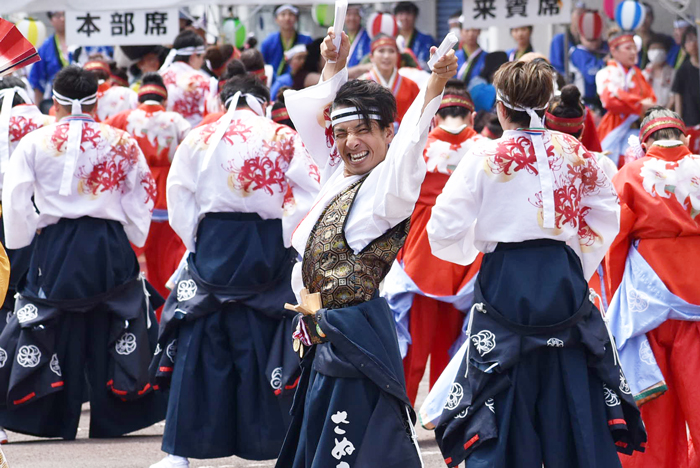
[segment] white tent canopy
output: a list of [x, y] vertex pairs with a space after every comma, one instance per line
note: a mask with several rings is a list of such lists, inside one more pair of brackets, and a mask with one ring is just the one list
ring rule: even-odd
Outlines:
[[[144, 0], [121, 0], [117, 3], [105, 0], [1, 0], [0, 5], [0, 14], [5, 14], [19, 12], [33, 12], [66, 10], [83, 11], [99, 11], [144, 9]], [[253, 3], [249, 0], [210, 0], [206, 1], [186, 0], [148, 0], [146, 8], [151, 9], [159, 9], [175, 7], [208, 4], [225, 5], [240, 5], [253, 6], [266, 4], [271, 5], [286, 3], [282, 0], [257, 0]], [[317, 0], [295, 0], [291, 3], [298, 5], [309, 5], [317, 3], [335, 3], [331, 0], [326, 2]], [[396, 0], [353, 0], [353, 3], [369, 3], [392, 2]]]

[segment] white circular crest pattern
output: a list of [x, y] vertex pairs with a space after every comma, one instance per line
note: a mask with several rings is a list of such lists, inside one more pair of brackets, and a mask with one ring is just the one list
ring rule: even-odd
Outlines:
[[496, 344], [496, 337], [491, 331], [487, 330], [483, 330], [470, 337], [476, 349], [482, 357], [490, 352], [495, 348]]
[[21, 308], [16, 312], [19, 323], [24, 323], [30, 321], [38, 317], [38, 311], [37, 307], [32, 304], [27, 304]]
[[643, 293], [633, 289], [627, 291], [628, 308], [632, 312], [639, 313], [645, 311], [648, 307], [648, 297]]
[[560, 339], [553, 337], [549, 339], [548, 338], [547, 345], [549, 347], [564, 347], [564, 342]]
[[115, 349], [118, 354], [123, 355], [129, 355], [135, 351], [137, 347], [136, 337], [133, 333], [125, 332], [117, 341], [115, 344]]
[[50, 362], [50, 370], [60, 377], [62, 376], [62, 373], [57, 354], [53, 354], [53, 355]]
[[463, 388], [460, 383], [454, 382], [451, 387], [450, 393], [449, 393], [447, 401], [445, 405], [445, 409], [449, 410], [453, 410], [457, 408], [462, 399], [464, 394], [463, 392]]
[[177, 298], [178, 302], [186, 301], [192, 299], [196, 294], [197, 290], [197, 286], [193, 279], [183, 280], [178, 283], [177, 290]]
[[609, 407], [620, 405], [620, 400], [618, 396], [614, 391], [609, 388], [603, 383], [604, 396], [606, 405]]
[[655, 365], [655, 359], [652, 350], [651, 350], [649, 342], [645, 340], [640, 347], [639, 352], [639, 357], [641, 361], [649, 365]]
[[171, 360], [172, 363], [174, 363], [177, 352], [177, 339], [175, 339], [168, 345], [166, 349], [166, 353], [167, 357]]
[[19, 348], [17, 356], [17, 362], [23, 367], [27, 368], [31, 368], [35, 367], [39, 364], [41, 357], [41, 353], [38, 347], [31, 345], [25, 345]]
[[282, 367], [277, 367], [272, 371], [270, 383], [273, 389], [277, 390], [281, 389], [282, 385]]
[[0, 368], [4, 367], [5, 364], [7, 360], [7, 355], [6, 351], [2, 348], [0, 348]]
[[621, 369], [620, 371], [620, 383], [619, 388], [621, 392], [627, 394], [631, 394], [631, 391], [627, 381]]

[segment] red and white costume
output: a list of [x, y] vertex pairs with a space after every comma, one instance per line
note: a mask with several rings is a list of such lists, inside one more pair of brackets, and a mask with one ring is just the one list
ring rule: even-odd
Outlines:
[[185, 251], [184, 245], [168, 223], [166, 196], [166, 185], [170, 166], [178, 146], [184, 139], [191, 128], [189, 123], [179, 114], [167, 111], [156, 101], [147, 101], [139, 105], [137, 109], [124, 111], [107, 120], [107, 124], [127, 132], [136, 139], [145, 156], [156, 183], [155, 203], [151, 228], [144, 249], [146, 259], [148, 280], [159, 292], [163, 297], [167, 297], [169, 292], [165, 285], [168, 279], [176, 269]]
[[[143, 246], [147, 237], [155, 196], [156, 187], [145, 159], [136, 141], [125, 132], [94, 121], [90, 116], [82, 114], [67, 117], [56, 123], [34, 131], [31, 138], [23, 138], [13, 153], [5, 177], [2, 198], [7, 248], [21, 248], [30, 244], [38, 229], [57, 223], [62, 218], [76, 218], [85, 216], [121, 222], [130, 241], [137, 246]], [[77, 121], [82, 131], [81, 143], [75, 160], [69, 160], [67, 150], [70, 121]], [[67, 194], [60, 194], [64, 169], [73, 166]]]
[[[684, 319], [667, 319], [646, 333], [646, 351], [650, 349], [668, 388], [664, 394], [644, 404], [640, 409], [648, 432], [646, 453], [622, 459], [624, 468], [685, 468], [698, 466], [700, 461], [689, 439], [700, 440], [700, 393], [696, 371], [700, 366], [700, 324], [697, 319], [700, 308], [700, 291], [697, 272], [700, 261], [700, 159], [679, 141], [655, 141], [644, 157], [626, 164], [613, 179], [621, 203], [621, 228], [606, 257], [608, 291], [613, 294], [624, 282], [650, 283], [651, 278], [632, 278], [626, 266], [631, 247], [635, 249], [670, 293], [697, 310], [695, 316]], [[653, 320], [652, 301], [645, 299], [646, 295], [654, 296], [655, 290], [627, 290], [626, 304], [629, 310], [622, 310], [620, 319], [631, 328], [635, 321]], [[672, 306], [661, 306], [667, 313]], [[618, 347], [625, 345], [618, 341]]]
[[375, 81], [391, 91], [396, 99], [397, 109], [397, 122], [400, 122], [419, 93], [420, 89], [416, 83], [398, 72], [398, 68], [395, 68], [392, 75], [388, 81], [384, 79], [377, 69], [374, 67], [369, 72], [362, 75], [359, 79]]
[[487, 139], [466, 126], [450, 129], [439, 126], [431, 131], [423, 154], [427, 165], [427, 172], [411, 221], [411, 228], [405, 243], [385, 281], [383, 293], [390, 305], [397, 321], [400, 348], [404, 356], [404, 370], [408, 398], [414, 401], [430, 355], [430, 386], [434, 384], [450, 360], [449, 350], [461, 334], [465, 314], [470, 306], [473, 293], [473, 281], [479, 269], [481, 256], [469, 265], [464, 266], [442, 260], [431, 254], [426, 229], [436, 199], [457, 166], [468, 151]]
[[102, 122], [121, 112], [134, 109], [138, 106], [138, 93], [127, 87], [114, 85], [100, 93], [98, 91], [98, 101], [96, 109], [96, 120]]
[[196, 126], [202, 119], [205, 113], [206, 98], [210, 90], [210, 85], [209, 78], [202, 72], [193, 68], [188, 64], [184, 62], [179, 61], [172, 63], [165, 69], [161, 73], [168, 92], [168, 103], [167, 110], [176, 112], [183, 116], [192, 126]]

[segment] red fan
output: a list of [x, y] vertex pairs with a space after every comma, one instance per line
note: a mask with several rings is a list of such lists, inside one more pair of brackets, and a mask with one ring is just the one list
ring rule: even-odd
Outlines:
[[0, 18], [0, 76], [6, 75], [18, 69], [22, 68], [40, 60], [40, 58], [35, 48], [22, 34], [13, 23]]

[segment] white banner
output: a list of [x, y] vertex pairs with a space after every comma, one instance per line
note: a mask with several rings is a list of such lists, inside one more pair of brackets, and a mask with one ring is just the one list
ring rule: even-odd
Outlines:
[[110, 46], [123, 45], [146, 45], [171, 44], [179, 32], [178, 8], [165, 8], [163, 9], [104, 11], [66, 11], [66, 43], [73, 45], [87, 46], [96, 45]]
[[463, 0], [464, 27], [481, 28], [492, 26], [514, 28], [512, 27], [542, 24], [568, 24], [570, 20], [572, 4], [572, 0]]

